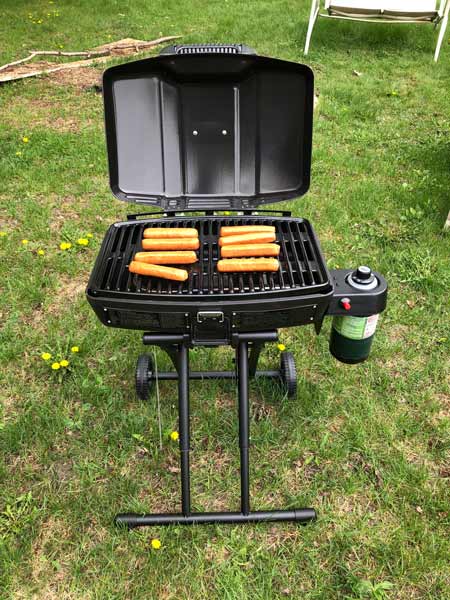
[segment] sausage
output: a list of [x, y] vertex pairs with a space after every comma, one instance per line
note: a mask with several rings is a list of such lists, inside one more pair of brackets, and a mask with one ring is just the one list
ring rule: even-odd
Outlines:
[[218, 260], [217, 267], [219, 272], [244, 272], [267, 271], [278, 271], [280, 266], [278, 260], [274, 258], [235, 258], [231, 259]]
[[156, 277], [177, 281], [185, 281], [188, 277], [188, 272], [183, 269], [179, 269], [171, 267], [162, 266], [134, 261], [133, 261], [128, 265], [129, 272], [145, 276]]
[[142, 240], [142, 250], [197, 250], [199, 247], [199, 238], [189, 238], [163, 239], [154, 239], [154, 238]]
[[197, 257], [194, 251], [155, 251], [151, 252], [137, 252], [134, 257], [135, 261], [158, 265], [171, 264], [191, 264], [197, 262]]
[[194, 238], [198, 238], [198, 233], [197, 229], [193, 228], [174, 228], [164, 227], [162, 228], [154, 227], [144, 229], [143, 238], [161, 239]]
[[265, 244], [248, 244], [224, 246], [221, 249], [221, 258], [242, 257], [271, 257], [271, 256], [275, 257], [279, 255], [280, 251], [280, 246], [272, 243]]
[[241, 226], [222, 226], [220, 229], [220, 236], [225, 237], [235, 235], [255, 233], [275, 233], [275, 227], [266, 225], [243, 225]]
[[276, 238], [275, 232], [263, 232], [261, 233], [255, 233], [239, 235], [235, 235], [224, 237], [219, 238], [219, 246], [232, 245], [258, 243], [267, 243], [274, 242]]

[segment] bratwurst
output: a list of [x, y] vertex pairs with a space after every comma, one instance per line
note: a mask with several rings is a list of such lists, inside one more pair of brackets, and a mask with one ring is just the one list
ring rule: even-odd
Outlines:
[[268, 271], [274, 272], [279, 270], [279, 263], [277, 259], [271, 258], [235, 258], [231, 259], [218, 260], [217, 267], [219, 272], [245, 272]]
[[167, 239], [151, 238], [142, 240], [142, 250], [197, 250], [199, 247], [199, 238], [181, 238]]
[[275, 233], [275, 227], [266, 225], [243, 225], [241, 226], [222, 226], [220, 229], [220, 236], [223, 237], [235, 235], [247, 234], [254, 233]]
[[221, 258], [242, 257], [275, 257], [279, 255], [280, 251], [280, 246], [272, 243], [265, 244], [246, 244], [225, 246], [221, 247]]
[[134, 257], [135, 261], [158, 265], [171, 264], [192, 264], [197, 261], [197, 257], [194, 251], [155, 251], [151, 252], [137, 252]]
[[136, 274], [153, 277], [157, 277], [181, 282], [187, 280], [188, 276], [188, 272], [183, 269], [179, 269], [171, 267], [162, 266], [151, 264], [133, 261], [129, 265], [129, 271]]
[[233, 235], [219, 238], [219, 246], [222, 247], [227, 245], [252, 244], [268, 243], [275, 242], [276, 236], [274, 232], [262, 232], [260, 233], [253, 233], [238, 235]]
[[171, 228], [167, 227], [161, 228], [154, 227], [156, 228], [148, 228], [144, 229], [143, 237], [146, 238], [169, 239], [178, 238], [193, 238], [198, 237], [198, 233], [197, 229], [193, 228]]

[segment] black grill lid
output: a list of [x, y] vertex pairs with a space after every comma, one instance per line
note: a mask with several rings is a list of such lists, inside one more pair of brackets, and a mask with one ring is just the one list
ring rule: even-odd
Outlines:
[[195, 45], [168, 47], [157, 57], [116, 66], [105, 71], [103, 83], [106, 131], [111, 189], [118, 199], [170, 209], [227, 209], [250, 208], [303, 195], [309, 189], [313, 102], [313, 73], [307, 66], [255, 55], [248, 47], [240, 45]]

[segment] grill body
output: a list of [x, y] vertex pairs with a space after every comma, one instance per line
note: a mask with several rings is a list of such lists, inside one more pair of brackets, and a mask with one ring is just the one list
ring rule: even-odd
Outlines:
[[[150, 331], [162, 331], [190, 334], [194, 342], [219, 344], [230, 339], [232, 333], [238, 331], [252, 331], [321, 322], [334, 290], [315, 234], [309, 222], [303, 219], [286, 217], [233, 217], [219, 216], [189, 217], [169, 216], [165, 218], [120, 222], [111, 226], [105, 237], [89, 282], [87, 293], [89, 302], [102, 322], [109, 326]], [[187, 282], [176, 282], [130, 274], [127, 267], [135, 252], [140, 251], [144, 228], [153, 227], [195, 227], [199, 232], [200, 247], [196, 264], [187, 266], [189, 276]], [[220, 257], [218, 238], [221, 225], [246, 225], [267, 224], [276, 226], [277, 242], [280, 246], [280, 271], [276, 273], [242, 273], [226, 274], [217, 272], [217, 262]]]
[[[180, 442], [181, 513], [147, 514], [124, 513], [116, 516], [116, 523], [132, 528], [147, 525], [210, 523], [242, 523], [264, 521], [295, 521], [305, 523], [315, 518], [315, 511], [311, 508], [253, 512], [250, 503], [249, 468], [250, 423], [249, 379], [253, 377], [279, 378], [288, 397], [296, 397], [296, 374], [293, 354], [282, 351], [278, 370], [258, 370], [257, 365], [264, 344], [278, 341], [277, 328], [314, 324], [318, 333], [325, 315], [365, 317], [381, 313], [386, 305], [386, 281], [376, 272], [377, 288], [353, 287], [353, 271], [344, 269], [328, 271], [312, 226], [306, 219], [292, 218], [289, 212], [259, 211], [258, 206], [301, 196], [309, 189], [313, 107], [313, 73], [307, 66], [259, 56], [242, 44], [177, 45], [164, 50], [160, 56], [112, 67], [104, 73], [103, 86], [108, 157], [111, 189], [117, 198], [166, 211], [160, 215], [135, 215], [108, 228], [88, 284], [87, 298], [103, 325], [144, 331], [143, 344], [161, 347], [171, 359], [175, 371], [155, 371], [150, 354], [139, 357], [136, 372], [136, 391], [141, 400], [148, 400], [150, 384], [159, 380], [177, 380]], [[240, 512], [192, 513], [190, 495], [190, 432], [189, 381], [215, 378], [236, 380], [238, 404], [241, 500]], [[127, 267], [142, 245], [143, 230], [148, 227], [195, 227], [199, 234], [198, 263], [182, 266], [188, 270], [188, 280], [177, 282], [131, 274]], [[218, 244], [221, 225], [275, 225], [277, 242], [280, 246], [280, 270], [275, 273], [219, 273], [216, 266], [221, 254]], [[194, 345], [210, 346], [231, 345], [236, 353], [234, 371], [190, 371], [189, 350]], [[225, 210], [233, 210], [233, 216], [216, 214]], [[202, 217], [188, 211], [205, 211]], [[344, 351], [353, 341], [348, 337]], [[339, 359], [348, 357], [342, 350]]]

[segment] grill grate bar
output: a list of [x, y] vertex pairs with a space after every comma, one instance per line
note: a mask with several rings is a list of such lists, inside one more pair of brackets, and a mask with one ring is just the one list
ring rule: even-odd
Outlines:
[[284, 260], [280, 261], [282, 267], [287, 264], [287, 270], [289, 277], [291, 287], [295, 287], [294, 278], [291, 265], [289, 258], [287, 247], [285, 240], [284, 232], [284, 228], [282, 225], [280, 228], [280, 241], [282, 248], [282, 255]]
[[320, 261], [318, 257], [318, 252], [314, 241], [308, 238], [308, 243], [311, 250], [312, 255], [314, 263], [316, 267], [313, 271], [314, 281], [315, 283], [320, 284], [324, 282], [324, 276]]
[[305, 245], [303, 239], [302, 232], [298, 223], [296, 221], [295, 226], [298, 240], [301, 248], [304, 262], [305, 266], [305, 274], [310, 281], [305, 280], [305, 285], [313, 285], [314, 279], [310, 263]]
[[114, 252], [116, 249], [121, 247], [123, 239], [125, 235], [126, 227], [122, 227], [118, 233], [118, 237], [114, 241], [112, 248], [113, 253], [111, 259], [111, 266], [110, 264], [108, 275], [105, 286], [107, 290], [109, 290], [116, 286], [113, 285], [116, 279], [115, 272], [117, 268], [117, 264], [121, 257], [120, 252], [118, 253]]
[[303, 274], [303, 270], [301, 260], [298, 255], [297, 248], [292, 230], [292, 229], [289, 223], [287, 228], [289, 239], [290, 245], [295, 262], [297, 271], [300, 281], [301, 285], [304, 286], [305, 282]]
[[203, 295], [203, 282], [204, 260], [204, 237], [201, 231], [199, 231], [199, 235], [200, 247], [198, 253], [198, 263], [199, 267], [198, 272], [198, 292]]

